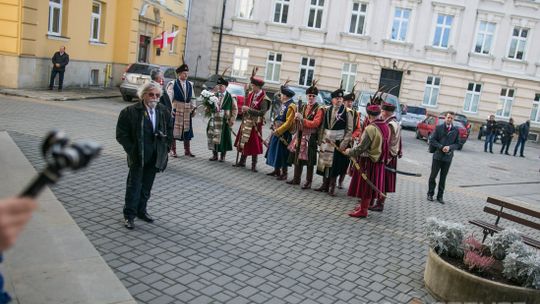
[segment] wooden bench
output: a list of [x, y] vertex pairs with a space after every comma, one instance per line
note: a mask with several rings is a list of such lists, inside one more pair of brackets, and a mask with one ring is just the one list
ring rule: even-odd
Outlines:
[[[533, 221], [519, 216], [523, 215], [534, 218], [532, 219], [540, 219], [540, 211], [530, 209], [525, 207], [500, 200], [492, 197], [488, 197], [486, 202], [499, 207], [492, 208], [489, 204], [484, 207], [483, 212], [497, 216], [494, 224], [481, 220], [470, 220], [469, 223], [481, 227], [483, 230], [484, 236], [482, 242], [484, 242], [488, 235], [492, 235], [502, 231], [504, 227], [499, 226], [500, 219], [503, 218], [509, 221], [514, 222], [540, 231], [540, 222]], [[522, 234], [523, 242], [526, 244], [536, 248], [540, 249], [540, 241]], [[506, 213], [504, 209], [511, 210], [517, 214]]]

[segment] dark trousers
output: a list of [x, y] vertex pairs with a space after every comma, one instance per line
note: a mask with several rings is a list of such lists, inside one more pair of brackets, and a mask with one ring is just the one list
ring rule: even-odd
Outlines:
[[49, 88], [53, 88], [55, 79], [57, 74], [59, 75], [58, 89], [62, 89], [63, 86], [64, 74], [65, 71], [60, 71], [53, 69], [51, 73]]
[[514, 150], [514, 154], [512, 155], [516, 156], [518, 149], [519, 146], [520, 148], [520, 156], [524, 156], [524, 148], [526, 140], [521, 137], [518, 137], [518, 141], [517, 142]]
[[123, 211], [125, 219], [133, 219], [137, 216], [144, 215], [146, 212], [147, 202], [150, 197], [151, 191], [157, 170], [155, 166], [155, 157], [154, 160], [148, 163], [143, 167], [138, 166], [130, 168], [127, 180], [125, 199], [125, 205]]
[[512, 137], [509, 137], [503, 141], [502, 146], [500, 151], [501, 155], [503, 152], [507, 154], [508, 154], [508, 150], [510, 145], [512, 141]]
[[444, 191], [445, 187], [446, 178], [452, 161], [445, 162], [447, 161], [442, 161], [433, 159], [431, 169], [431, 173], [429, 179], [429, 189], [427, 194], [433, 196], [435, 191], [436, 183], [436, 178], [440, 170], [440, 175], [438, 189], [437, 198], [443, 198]]
[[487, 152], [488, 146], [489, 144], [489, 151], [492, 152], [493, 148], [493, 143], [495, 139], [496, 135], [496, 133], [494, 132], [491, 133], [486, 135], [484, 147], [484, 151]]

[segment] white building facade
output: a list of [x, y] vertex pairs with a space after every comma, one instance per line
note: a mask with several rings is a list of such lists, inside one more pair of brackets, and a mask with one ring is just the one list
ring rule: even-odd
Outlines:
[[[313, 79], [319, 79], [319, 88], [334, 90], [343, 79], [345, 89], [349, 91], [356, 82], [359, 89], [373, 92], [382, 85], [408, 105], [422, 105], [434, 113], [450, 110], [467, 115], [473, 121], [482, 122], [492, 113], [501, 121], [513, 117], [517, 124], [530, 119], [533, 130], [539, 130], [540, 124], [540, 2], [528, 0], [278, 0], [227, 0], [220, 63], [220, 73], [228, 66], [232, 76], [247, 82], [252, 68], [259, 67], [259, 75], [265, 78], [269, 89], [275, 89], [289, 77], [296, 85], [309, 86]], [[198, 64], [198, 77], [205, 77], [215, 72], [223, 0], [193, 1], [188, 35], [187, 60], [192, 66]], [[197, 34], [191, 34], [192, 28], [197, 28]]]

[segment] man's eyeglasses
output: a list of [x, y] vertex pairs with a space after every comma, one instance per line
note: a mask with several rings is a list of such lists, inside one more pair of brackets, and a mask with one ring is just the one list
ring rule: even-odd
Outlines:
[[316, 95], [312, 94], [308, 94], [307, 97], [310, 98], [316, 97]]
[[151, 92], [147, 93], [148, 96], [154, 98], [154, 97], [156, 98], [160, 98], [161, 94], [159, 93], [154, 93]]

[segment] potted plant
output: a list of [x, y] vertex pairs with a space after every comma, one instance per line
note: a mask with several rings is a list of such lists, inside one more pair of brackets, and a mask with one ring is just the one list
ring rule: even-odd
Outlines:
[[511, 229], [506, 229], [492, 237], [484, 245], [472, 235], [465, 238], [465, 227], [460, 224], [443, 221], [435, 218], [429, 218], [427, 222], [427, 238], [430, 248], [428, 255], [424, 277], [425, 286], [433, 296], [442, 301], [479, 302], [489, 303], [494, 302], [511, 302], [540, 303], [540, 255], [522, 242], [518, 231]]

